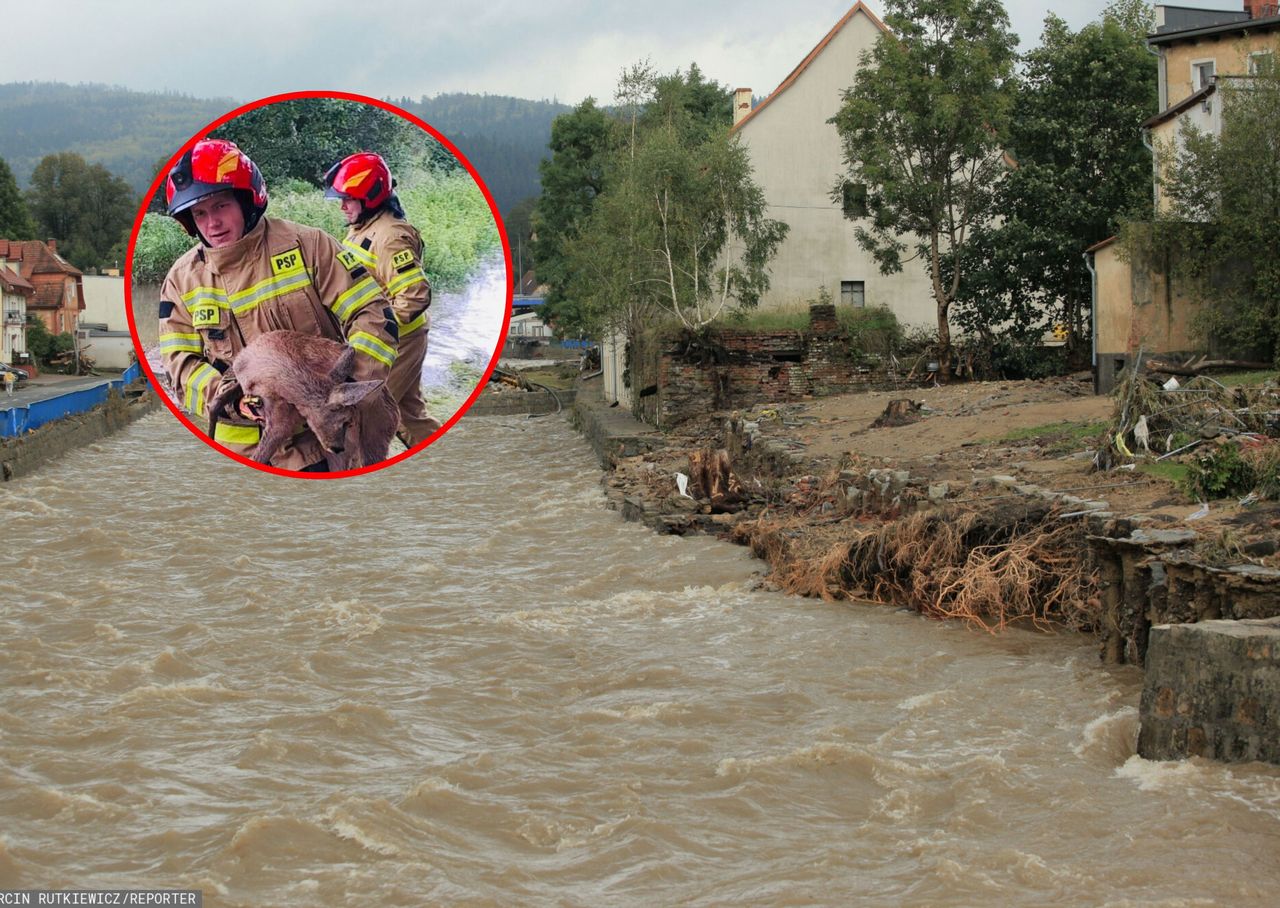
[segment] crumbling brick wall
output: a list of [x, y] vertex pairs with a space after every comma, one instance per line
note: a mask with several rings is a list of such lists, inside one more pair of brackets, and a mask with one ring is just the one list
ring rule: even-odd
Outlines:
[[638, 416], [667, 430], [718, 411], [889, 386], [889, 379], [882, 370], [859, 365], [848, 335], [840, 328], [833, 305], [810, 306], [810, 325], [807, 331], [783, 330], [718, 329], [702, 342], [691, 345], [688, 335], [668, 335], [658, 339], [656, 383], [640, 390], [648, 392]]

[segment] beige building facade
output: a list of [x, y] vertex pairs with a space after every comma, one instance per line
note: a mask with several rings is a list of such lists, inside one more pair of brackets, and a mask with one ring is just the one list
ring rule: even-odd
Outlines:
[[[1161, 170], [1185, 140], [1184, 126], [1215, 135], [1221, 133], [1223, 94], [1247, 86], [1250, 78], [1275, 66], [1280, 52], [1280, 10], [1275, 3], [1246, 0], [1243, 10], [1223, 11], [1158, 5], [1155, 9], [1157, 32], [1148, 38], [1148, 46], [1158, 55], [1160, 112], [1142, 124], [1154, 152], [1153, 179], [1154, 211], [1166, 213], [1169, 205], [1160, 190]], [[1114, 237], [1087, 250], [1094, 273], [1094, 331], [1095, 391], [1106, 394], [1114, 385], [1120, 370], [1137, 355], [1190, 353], [1206, 350], [1210, 342], [1197, 331], [1196, 318], [1199, 306], [1195, 298], [1171, 284], [1165, 268], [1156, 263], [1131, 263]]]
[[791, 229], [770, 266], [771, 288], [761, 300], [761, 309], [802, 308], [825, 287], [837, 306], [867, 307], [886, 306], [905, 325], [937, 326], [936, 308], [926, 270], [919, 260], [906, 263], [901, 273], [883, 276], [871, 255], [859, 247], [854, 234], [854, 222], [844, 216], [841, 204], [832, 201], [831, 193], [846, 172], [839, 135], [829, 120], [841, 109], [842, 92], [854, 83], [861, 57], [887, 29], [870, 7], [857, 2], [771, 95], [749, 111], [750, 90], [740, 89], [735, 105], [735, 133], [748, 150], [754, 170], [754, 179], [766, 195], [769, 217], [787, 223]]

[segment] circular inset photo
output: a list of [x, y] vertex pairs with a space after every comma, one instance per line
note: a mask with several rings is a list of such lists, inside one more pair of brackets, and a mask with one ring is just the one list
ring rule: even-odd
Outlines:
[[232, 111], [193, 137], [163, 164], [137, 217], [128, 247], [127, 309], [137, 357], [168, 407], [202, 442], [266, 472], [329, 479], [377, 470], [419, 452], [444, 434], [476, 399], [496, 364], [510, 317], [512, 293], [510, 256], [500, 216], [479, 175], [447, 138], [422, 121], [382, 101], [350, 94], [307, 92], [269, 97]]

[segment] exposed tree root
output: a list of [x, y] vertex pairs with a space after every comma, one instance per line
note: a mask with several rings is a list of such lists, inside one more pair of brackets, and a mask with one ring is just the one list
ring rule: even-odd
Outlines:
[[1087, 629], [1097, 624], [1097, 582], [1079, 523], [1056, 521], [1046, 506], [1004, 506], [996, 509], [927, 511], [869, 529], [847, 521], [839, 528], [838, 541], [820, 547], [803, 537], [798, 522], [761, 518], [736, 530], [740, 538], [773, 567], [772, 579], [788, 592], [826, 599], [862, 598], [909, 607], [934, 617], [960, 619], [994, 632], [1016, 621]]

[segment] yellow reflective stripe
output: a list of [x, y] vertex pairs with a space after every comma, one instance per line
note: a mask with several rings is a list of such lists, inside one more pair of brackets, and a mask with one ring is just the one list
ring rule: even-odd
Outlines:
[[189, 311], [195, 303], [223, 308], [228, 308], [226, 291], [220, 288], [200, 286], [184, 293], [181, 298]]
[[371, 298], [377, 295], [379, 291], [376, 281], [370, 276], [366, 276], [334, 300], [330, 307], [341, 322], [346, 322], [352, 314]]
[[164, 353], [192, 352], [197, 353], [202, 352], [202, 342], [199, 334], [173, 333], [167, 333], [159, 335], [159, 349]]
[[401, 338], [402, 338], [423, 327], [426, 320], [426, 313], [425, 311], [408, 322], [404, 323], [399, 323], [398, 331]]
[[349, 240], [344, 239], [342, 243], [343, 248], [356, 257], [359, 262], [367, 267], [371, 268], [377, 264], [377, 256], [369, 250], [365, 249], [361, 246]]
[[215, 426], [214, 435], [214, 440], [222, 444], [255, 445], [260, 441], [261, 431], [260, 427], [233, 425], [220, 422]]
[[205, 409], [205, 389], [211, 380], [220, 375], [217, 369], [206, 363], [199, 363], [189, 376], [185, 387], [184, 405], [187, 410], [194, 412], [198, 415], [204, 415]]
[[305, 286], [311, 285], [310, 274], [303, 269], [276, 277], [272, 278], [232, 295], [230, 299], [232, 311], [237, 315], [244, 315], [263, 302]]
[[393, 364], [396, 357], [396, 350], [380, 339], [366, 332], [357, 331], [348, 338], [349, 345], [356, 349], [365, 353], [389, 367]]
[[427, 277], [421, 268], [416, 268], [398, 276], [388, 284], [386, 291], [386, 295], [390, 297], [394, 296], [406, 289], [418, 283], [427, 283]]
[[183, 294], [181, 298], [189, 312], [194, 306], [203, 305], [231, 309], [237, 315], [245, 314], [264, 301], [311, 284], [310, 276], [301, 263], [297, 266], [228, 296], [224, 289], [212, 287], [197, 287]]

